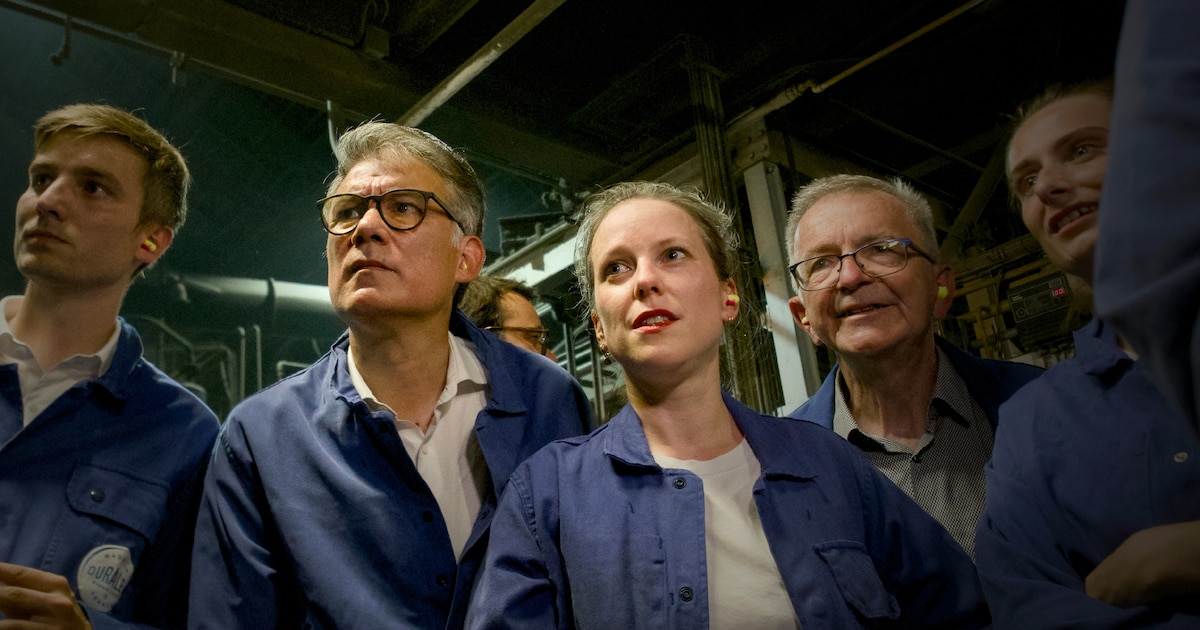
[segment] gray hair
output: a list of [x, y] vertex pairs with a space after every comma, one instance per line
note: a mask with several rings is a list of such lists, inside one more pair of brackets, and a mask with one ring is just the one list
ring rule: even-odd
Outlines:
[[898, 178], [887, 180], [865, 175], [840, 174], [816, 179], [799, 189], [794, 196], [786, 230], [789, 262], [796, 263], [798, 253], [795, 248], [800, 222], [809, 209], [823, 198], [834, 194], [884, 192], [899, 201], [905, 212], [917, 227], [920, 248], [935, 261], [940, 261], [940, 254], [933, 217], [933, 212], [928, 200], [910, 185]]
[[583, 302], [591, 311], [595, 309], [594, 279], [592, 269], [592, 245], [598, 227], [609, 211], [622, 202], [633, 199], [654, 199], [674, 204], [688, 213], [697, 225], [706, 248], [714, 263], [715, 270], [719, 278], [726, 279], [734, 278], [737, 267], [737, 254], [738, 240], [733, 228], [732, 218], [720, 208], [705, 201], [698, 191], [681, 189], [666, 183], [654, 182], [626, 182], [619, 183], [592, 194], [582, 202], [582, 220], [576, 240], [574, 272], [581, 290]]
[[363, 160], [376, 157], [389, 161], [417, 160], [428, 166], [444, 180], [449, 190], [449, 198], [444, 201], [454, 207], [448, 209], [461, 224], [466, 235], [478, 236], [481, 232], [485, 210], [485, 201], [481, 183], [475, 171], [463, 154], [433, 135], [421, 130], [392, 123], [374, 121], [365, 123], [344, 133], [339, 139], [335, 148], [338, 165], [326, 195], [334, 194], [352, 168]]

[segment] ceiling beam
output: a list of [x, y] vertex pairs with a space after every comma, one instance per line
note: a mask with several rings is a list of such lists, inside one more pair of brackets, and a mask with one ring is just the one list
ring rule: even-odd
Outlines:
[[[158, 52], [181, 70], [205, 73], [323, 111], [331, 102], [349, 124], [372, 118], [396, 119], [423, 96], [413, 88], [421, 83], [398, 66], [325, 38], [296, 29], [220, 0], [0, 0], [0, 6], [59, 23], [69, 15], [73, 29], [131, 46]], [[477, 154], [523, 163], [530, 171], [574, 182], [595, 182], [596, 173], [610, 167], [606, 160], [496, 120], [446, 105], [424, 126], [452, 145], [464, 147]]]

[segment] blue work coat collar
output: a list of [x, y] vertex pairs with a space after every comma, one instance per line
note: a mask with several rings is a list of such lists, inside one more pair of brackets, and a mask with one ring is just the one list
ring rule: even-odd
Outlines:
[[[764, 477], [779, 476], [803, 479], [816, 478], [815, 470], [802, 458], [782, 447], [781, 443], [772, 437], [771, 422], [786, 421], [798, 421], [789, 418], [779, 419], [763, 415], [747, 407], [723, 391], [723, 401], [760, 463]], [[651, 453], [640, 418], [628, 403], [606, 426], [606, 430], [599, 436], [604, 454], [610, 458], [627, 466], [647, 472], [661, 472], [662, 468], [656, 463]]]

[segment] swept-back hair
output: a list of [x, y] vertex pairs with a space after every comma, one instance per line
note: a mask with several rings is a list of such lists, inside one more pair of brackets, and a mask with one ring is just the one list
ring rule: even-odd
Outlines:
[[618, 183], [592, 194], [582, 202], [582, 220], [576, 240], [574, 272], [579, 284], [584, 304], [591, 310], [595, 309], [594, 282], [591, 255], [595, 234], [600, 224], [609, 211], [622, 202], [633, 199], [653, 199], [672, 203], [687, 212], [699, 228], [700, 234], [720, 279], [736, 279], [738, 240], [733, 228], [732, 218], [720, 208], [706, 201], [698, 191], [681, 189], [667, 183], [638, 181]]
[[372, 121], [349, 130], [340, 137], [335, 148], [338, 165], [326, 194], [334, 194], [352, 168], [365, 159], [376, 157], [393, 162], [416, 160], [428, 166], [445, 181], [449, 189], [449, 198], [444, 201], [454, 207], [449, 209], [460, 223], [465, 234], [475, 236], [480, 235], [485, 213], [485, 199], [481, 183], [474, 169], [463, 154], [433, 135], [422, 130], [393, 123]]
[[927, 199], [910, 185], [899, 178], [889, 180], [863, 175], [840, 174], [816, 179], [799, 189], [794, 195], [786, 229], [789, 262], [798, 262], [798, 253], [795, 248], [800, 221], [810, 208], [822, 199], [833, 194], [882, 192], [894, 197], [917, 227], [920, 248], [935, 261], [941, 260], [932, 209]]

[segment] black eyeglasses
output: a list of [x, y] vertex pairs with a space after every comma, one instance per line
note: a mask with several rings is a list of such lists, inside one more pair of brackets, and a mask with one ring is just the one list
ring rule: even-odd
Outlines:
[[446, 205], [432, 192], [408, 189], [398, 189], [374, 196], [363, 196], [351, 193], [331, 195], [317, 202], [321, 212], [321, 218], [324, 228], [330, 233], [338, 236], [348, 234], [354, 230], [370, 208], [370, 203], [374, 201], [384, 223], [393, 230], [403, 231], [415, 229], [425, 218], [429, 199], [436, 201], [444, 213], [462, 229], [462, 224], [451, 214]]
[[536, 348], [539, 354], [546, 355], [548, 348], [548, 329], [543, 327], [517, 327], [491, 326], [484, 329], [497, 333], [508, 332], [516, 334], [525, 340], [531, 348]]
[[788, 268], [800, 289], [810, 291], [826, 289], [835, 286], [839, 280], [842, 262], [848, 257], [852, 258], [865, 275], [876, 278], [883, 277], [899, 272], [907, 266], [910, 251], [932, 262], [932, 258], [920, 250], [907, 238], [896, 238], [869, 243], [852, 252], [844, 254], [830, 254], [808, 258], [795, 263]]

